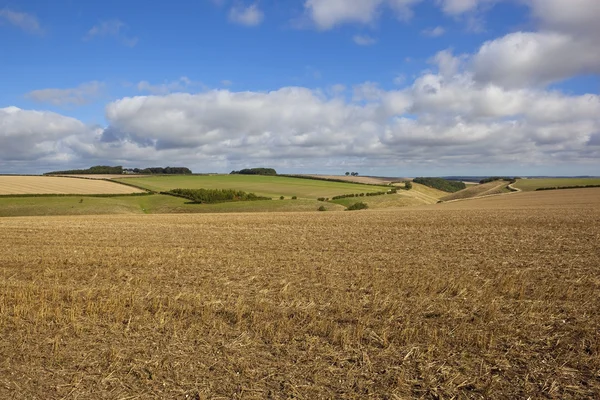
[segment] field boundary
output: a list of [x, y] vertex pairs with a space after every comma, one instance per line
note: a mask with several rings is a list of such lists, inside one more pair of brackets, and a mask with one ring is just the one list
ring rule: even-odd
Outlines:
[[133, 197], [146, 196], [156, 194], [149, 192], [145, 192], [143, 193], [139, 193], [107, 194], [70, 194], [72, 193], [64, 194], [60, 193], [32, 194], [0, 194], [0, 198], [24, 198], [47, 197], [101, 197], [105, 198], [114, 197]]
[[382, 188], [392, 186], [391, 184], [387, 185], [382, 184], [364, 183], [346, 180], [341, 179], [325, 178], [314, 176], [297, 175], [291, 174], [279, 174], [273, 176], [278, 176], [282, 177], [313, 180], [343, 183], [371, 186], [382, 187]]

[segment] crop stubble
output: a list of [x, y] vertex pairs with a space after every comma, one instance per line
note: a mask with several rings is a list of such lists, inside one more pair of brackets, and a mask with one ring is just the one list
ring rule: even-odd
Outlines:
[[367, 398], [590, 398], [600, 396], [600, 269], [600, 206], [567, 209], [443, 209], [331, 213], [13, 218], [0, 220], [0, 398], [122, 398], [133, 395], [142, 398]]
[[136, 188], [108, 181], [62, 177], [34, 176], [0, 176], [0, 195], [27, 194], [120, 194], [141, 193], [145, 191]]

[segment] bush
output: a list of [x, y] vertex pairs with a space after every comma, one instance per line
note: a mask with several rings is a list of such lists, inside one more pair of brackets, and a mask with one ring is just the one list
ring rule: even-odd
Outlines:
[[240, 201], [271, 200], [270, 198], [257, 196], [253, 193], [247, 193], [242, 191], [230, 189], [175, 189], [168, 192], [164, 192], [164, 193], [188, 199], [195, 203], [200, 203], [211, 204], [225, 202]]
[[325, 198], [323, 197], [321, 197], [316, 200], [320, 201], [325, 201]]
[[280, 200], [284, 200], [284, 196], [280, 196]]
[[326, 211], [326, 209], [323, 205], [319, 207], [318, 210], [319, 211]]
[[409, 181], [405, 181], [404, 183], [405, 187], [404, 185], [405, 190], [411, 190], [413, 186], [412, 184], [413, 183]]
[[366, 203], [362, 202], [357, 202], [347, 208], [347, 211], [360, 210], [369, 208], [368, 207], [368, 205]]
[[297, 199], [297, 196], [291, 196], [293, 197], [290, 199], [295, 200]]

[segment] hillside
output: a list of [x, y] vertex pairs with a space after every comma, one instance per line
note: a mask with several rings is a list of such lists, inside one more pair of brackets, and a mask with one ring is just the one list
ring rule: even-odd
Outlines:
[[440, 199], [443, 201], [448, 201], [455, 200], [472, 198], [496, 194], [504, 193], [508, 193], [510, 191], [506, 188], [510, 182], [502, 181], [493, 181], [490, 182], [469, 187], [458, 192], [445, 196]]

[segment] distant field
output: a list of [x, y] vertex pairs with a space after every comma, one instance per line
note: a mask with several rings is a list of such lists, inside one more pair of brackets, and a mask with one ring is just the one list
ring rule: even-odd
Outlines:
[[600, 185], [600, 178], [545, 178], [541, 179], [522, 179], [517, 181], [513, 186], [524, 191], [534, 191], [539, 188], [552, 187], [578, 186], [581, 185]]
[[382, 187], [350, 183], [334, 182], [306, 179], [271, 176], [245, 175], [222, 175], [200, 176], [180, 176], [161, 176], [130, 179], [126, 178], [117, 180], [135, 185], [159, 192], [178, 188], [191, 189], [203, 188], [208, 189], [235, 189], [254, 193], [260, 196], [278, 198], [283, 195], [288, 198], [295, 196], [299, 198], [314, 199], [321, 197], [331, 197], [342, 194], [374, 192], [390, 189], [382, 185]]
[[142, 193], [143, 190], [107, 181], [82, 179], [61, 177], [37, 176], [0, 176], [0, 195], [19, 194], [121, 194]]
[[[600, 188], [522, 193], [412, 208], [348, 212], [193, 215], [129, 215], [3, 218], [0, 225], [0, 399], [534, 399], [600, 399], [600, 312]], [[272, 205], [294, 202], [271, 200]], [[160, 196], [141, 196], [146, 201]]]

